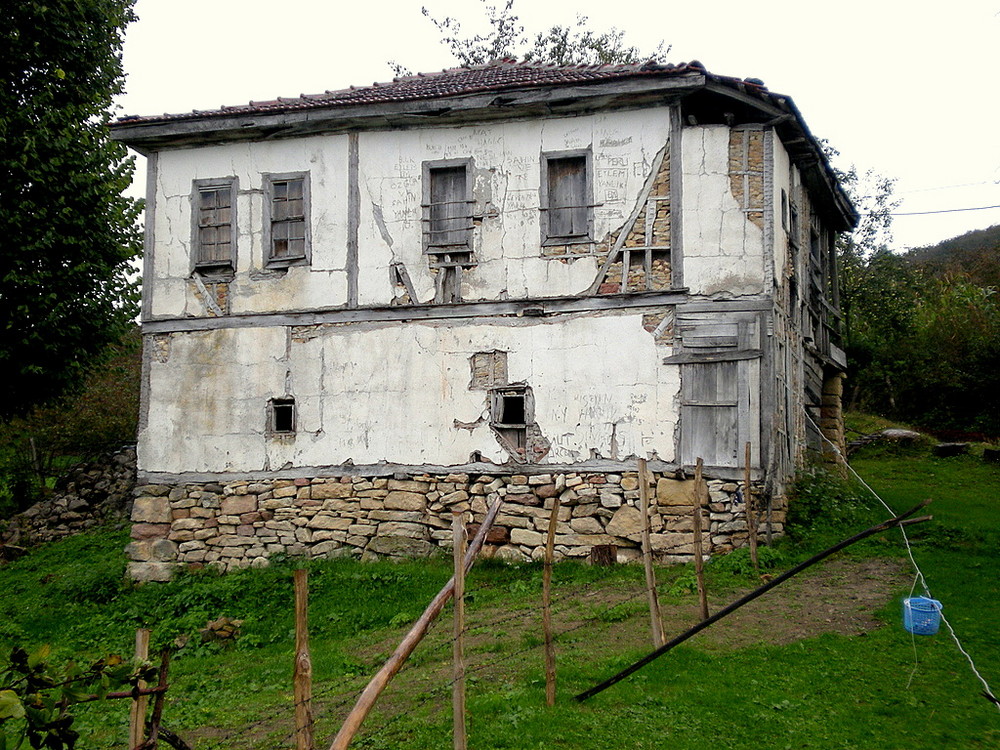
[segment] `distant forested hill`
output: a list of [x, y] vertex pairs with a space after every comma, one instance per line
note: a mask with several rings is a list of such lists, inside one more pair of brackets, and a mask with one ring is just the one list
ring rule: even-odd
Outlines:
[[1000, 224], [986, 229], [975, 230], [932, 246], [912, 250], [906, 254], [906, 258], [932, 275], [938, 277], [946, 275], [967, 275], [970, 282], [978, 286], [1000, 286]]

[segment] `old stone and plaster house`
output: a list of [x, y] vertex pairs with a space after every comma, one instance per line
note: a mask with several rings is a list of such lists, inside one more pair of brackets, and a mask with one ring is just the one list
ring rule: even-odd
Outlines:
[[551, 496], [563, 497], [557, 553], [585, 557], [595, 544], [616, 544], [623, 559], [635, 556], [639, 540], [637, 457], [647, 458], [656, 484], [652, 547], [664, 561], [690, 555], [690, 468], [700, 456], [711, 480], [710, 545], [716, 551], [740, 543], [747, 530], [737, 480], [750, 442], [753, 479], [773, 529], [781, 531], [784, 484], [811, 441], [807, 412], [839, 443], [839, 382], [845, 361], [838, 346], [834, 235], [855, 223], [854, 211], [793, 103], [757, 82], [713, 75], [697, 63], [560, 68], [505, 61], [357, 88], [179, 115], [122, 118], [114, 135], [148, 158], [147, 233], [143, 289], [144, 389], [138, 449], [141, 490], [133, 511], [132, 575], [149, 579], [165, 578], [176, 564], [215, 563], [229, 568], [264, 563], [269, 554], [415, 555], [449, 543], [452, 510], [479, 521], [492, 498], [506, 498], [488, 552], [524, 560], [538, 555]]

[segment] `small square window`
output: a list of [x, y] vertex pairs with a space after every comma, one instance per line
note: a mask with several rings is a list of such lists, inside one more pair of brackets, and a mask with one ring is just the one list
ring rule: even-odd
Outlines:
[[275, 435], [287, 435], [294, 434], [296, 430], [296, 408], [294, 398], [287, 397], [271, 399], [268, 404], [268, 433]]

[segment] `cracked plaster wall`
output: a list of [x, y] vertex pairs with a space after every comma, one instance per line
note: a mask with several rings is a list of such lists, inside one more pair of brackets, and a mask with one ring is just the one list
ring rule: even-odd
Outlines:
[[729, 174], [730, 127], [720, 126], [685, 127], [682, 132], [683, 238], [684, 284], [694, 293], [733, 297], [760, 294], [765, 291], [765, 261], [763, 231], [748, 218], [732, 192]]
[[[394, 262], [404, 262], [416, 290], [418, 303], [431, 301], [434, 295], [434, 279], [423, 251], [421, 221], [422, 161], [473, 158], [477, 220], [473, 246], [478, 266], [462, 275], [464, 300], [574, 295], [589, 287], [609, 248], [599, 241], [618, 229], [629, 215], [655, 157], [670, 137], [667, 109], [648, 109], [574, 117], [483, 124], [475, 126], [358, 133], [360, 213], [358, 232], [358, 304], [391, 305], [394, 296], [388, 267]], [[238, 227], [236, 275], [229, 289], [231, 314], [333, 307], [347, 303], [348, 185], [348, 135], [321, 135], [285, 140], [228, 144], [162, 151], [159, 158], [155, 215], [151, 314], [156, 317], [203, 316], [207, 314], [189, 278], [191, 271], [191, 196], [193, 179], [238, 177], [237, 217]], [[591, 255], [568, 262], [541, 257], [539, 197], [541, 152], [591, 148], [593, 153], [594, 244]], [[309, 265], [293, 266], [285, 273], [263, 272], [263, 174], [308, 171], [311, 190], [312, 259]]]
[[[508, 350], [509, 381], [529, 383], [535, 396], [535, 420], [552, 448], [542, 463], [568, 463], [590, 458], [593, 449], [608, 459], [655, 453], [664, 460], [672, 460], [679, 368], [658, 364], [671, 347], [656, 343], [643, 326], [642, 312], [597, 316], [570, 316], [543, 321], [380, 324], [234, 329], [173, 335], [169, 358], [150, 362], [150, 422], [139, 438], [139, 460], [142, 471], [178, 473], [188, 471], [255, 471], [288, 467], [379, 463], [461, 465], [476, 451], [498, 464], [508, 460], [485, 421], [472, 430], [454, 426], [455, 420], [470, 424], [488, 412], [488, 392], [470, 389], [470, 356], [479, 351]], [[266, 400], [293, 393], [298, 411], [298, 431], [293, 440], [265, 437]]]
[[[347, 135], [335, 135], [267, 142], [241, 143], [162, 151], [158, 160], [152, 279], [151, 314], [158, 317], [205, 316], [205, 310], [188, 278], [191, 273], [191, 199], [193, 179], [238, 178], [236, 273], [230, 289], [230, 314], [325, 307], [344, 303], [347, 293], [345, 268], [347, 235]], [[309, 172], [311, 194], [312, 258], [309, 266], [293, 266], [285, 273], [261, 273], [264, 265], [263, 234], [263, 182], [265, 173]]]

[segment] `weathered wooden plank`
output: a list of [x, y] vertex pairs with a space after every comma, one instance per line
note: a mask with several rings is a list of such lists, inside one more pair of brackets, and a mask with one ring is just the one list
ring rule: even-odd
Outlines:
[[543, 314], [608, 311], [674, 305], [684, 301], [686, 294], [678, 289], [666, 292], [638, 292], [590, 297], [567, 297], [533, 298], [484, 302], [460, 302], [445, 304], [425, 304], [385, 307], [333, 308], [267, 313], [251, 313], [225, 316], [221, 318], [164, 318], [142, 321], [143, 334], [164, 333], [232, 328], [314, 325], [329, 323], [393, 322], [415, 320], [447, 320], [473, 318], [478, 319], [493, 317], [523, 317], [526, 310], [541, 308]]

